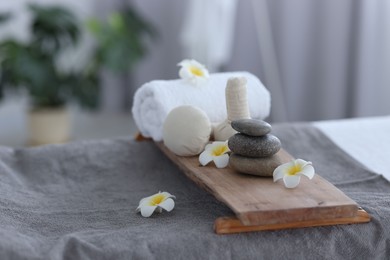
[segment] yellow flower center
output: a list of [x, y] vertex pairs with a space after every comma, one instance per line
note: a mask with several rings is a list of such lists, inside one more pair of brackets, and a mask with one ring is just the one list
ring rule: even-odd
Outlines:
[[151, 206], [156, 206], [158, 205], [165, 200], [165, 196], [162, 194], [157, 194], [151, 198], [150, 203]]
[[212, 153], [213, 156], [220, 156], [224, 154], [228, 151], [228, 149], [227, 145], [218, 145], [220, 146], [215, 146], [217, 147], [213, 148]]
[[293, 176], [302, 171], [302, 169], [300, 165], [294, 165], [293, 167], [289, 168], [289, 170], [287, 172], [288, 175]]
[[204, 75], [203, 71], [199, 68], [194, 66], [190, 66], [190, 68], [189, 69], [191, 73], [199, 77], [205, 76]]

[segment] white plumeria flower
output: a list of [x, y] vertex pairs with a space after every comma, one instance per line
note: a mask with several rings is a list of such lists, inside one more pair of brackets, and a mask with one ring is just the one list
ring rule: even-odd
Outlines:
[[283, 178], [284, 183], [286, 188], [294, 188], [299, 184], [301, 176], [303, 175], [309, 178], [310, 179], [312, 179], [315, 173], [315, 171], [312, 165], [312, 163], [301, 159], [297, 159], [290, 162], [281, 165], [276, 168], [273, 173], [273, 178], [274, 182], [278, 181], [278, 180]]
[[194, 60], [193, 60], [186, 59], [177, 64], [179, 65], [177, 66], [181, 66], [179, 73], [180, 78], [181, 78], [188, 81], [192, 84], [197, 85], [204, 83], [209, 77], [209, 73], [205, 66]]
[[215, 164], [217, 168], [224, 168], [228, 165], [229, 159], [229, 155], [227, 154], [230, 150], [228, 146], [228, 142], [226, 141], [224, 142], [220, 141], [216, 141], [211, 144], [208, 144], [205, 148], [204, 152], [201, 153], [199, 157], [199, 162], [204, 166], [208, 164], [209, 162], [213, 161]]
[[163, 209], [169, 212], [172, 211], [175, 205], [174, 200], [171, 198], [175, 198], [175, 196], [167, 192], [158, 192], [158, 193], [140, 200], [139, 205], [136, 210], [136, 212], [141, 212], [142, 217], [149, 217], [156, 211], [159, 213], [161, 213]]

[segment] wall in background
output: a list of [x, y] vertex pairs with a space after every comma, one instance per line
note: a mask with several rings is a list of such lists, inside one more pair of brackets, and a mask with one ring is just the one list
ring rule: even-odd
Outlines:
[[[268, 0], [269, 13], [279, 68], [283, 92], [282, 101], [286, 107], [287, 121], [306, 121], [363, 116], [390, 115], [390, 102], [387, 101], [390, 96], [390, 2], [385, 0], [370, 1], [366, 0], [326, 1], [298, 0], [284, 0], [274, 1]], [[162, 36], [161, 42], [153, 44], [151, 55], [140, 65], [136, 75], [136, 85], [157, 78], [167, 79], [177, 77], [177, 69], [174, 65], [183, 58], [178, 41], [179, 33], [183, 22], [186, 4], [179, 0], [159, 1], [139, 1], [135, 1], [140, 11], [157, 24]], [[254, 17], [257, 13], [250, 1], [238, 1], [235, 39], [231, 61], [223, 69], [228, 70], [247, 70], [257, 75], [270, 90], [272, 87], [264, 72], [267, 65], [262, 58], [259, 51], [259, 42], [256, 34], [261, 32], [257, 31]], [[274, 102], [273, 108], [281, 105]]]
[[333, 0], [323, 1], [296, 0], [292, 1], [268, 1], [270, 9], [278, 59], [288, 112], [289, 120], [308, 120], [329, 119], [360, 116], [389, 115], [390, 111], [390, 65], [390, 2], [385, 0], [347, 0], [343, 1]]
[[[136, 75], [135, 85], [139, 86], [145, 82], [155, 79], [172, 79], [178, 77], [178, 68], [176, 64], [185, 58], [183, 55], [179, 41], [179, 36], [185, 17], [185, 13], [187, 5], [185, 1], [177, 0], [155, 1], [147, 1], [138, 0], [129, 2], [134, 2], [139, 11], [155, 24], [160, 34], [160, 39], [151, 45], [151, 52], [140, 65], [137, 70]], [[237, 18], [231, 62], [224, 67], [225, 71], [245, 70], [249, 71], [261, 77], [261, 66], [260, 57], [253, 14], [251, 7], [250, 1], [238, 1], [237, 10]]]
[[[283, 90], [283, 98], [286, 106], [287, 121], [301, 121], [342, 118], [356, 116], [366, 116], [390, 114], [390, 86], [390, 2], [385, 0], [370, 1], [366, 0], [324, 1], [300, 0], [268, 1], [269, 11], [277, 58]], [[179, 36], [185, 17], [186, 1], [178, 0], [150, 1], [136, 0], [129, 0], [147, 19], [155, 23], [161, 38], [156, 42], [148, 42], [150, 53], [138, 66], [132, 79], [133, 87], [137, 88], [146, 82], [155, 79], [168, 79], [177, 78], [177, 63], [184, 58], [179, 41]], [[247, 70], [257, 75], [268, 88], [272, 88], [264, 74], [264, 62], [259, 51], [258, 33], [254, 17], [256, 13], [250, 1], [238, 1], [235, 39], [231, 61], [223, 69], [228, 71], [237, 70]], [[59, 3], [68, 5], [74, 8], [81, 18], [86, 18], [94, 14], [102, 16], [124, 4], [127, 0], [103, 1], [84, 0], [80, 1], [39, 0], [34, 2], [45, 3]], [[8, 28], [8, 32], [17, 32], [18, 37], [25, 37], [24, 28], [28, 18], [24, 12], [17, 22]], [[22, 0], [0, 1], [0, 10], [7, 9], [19, 10], [26, 1]], [[80, 65], [92, 43], [87, 36], [82, 46], [72, 59], [78, 59]], [[110, 102], [115, 103], [118, 91], [112, 86], [105, 95], [114, 95]], [[273, 102], [273, 107], [279, 105]]]

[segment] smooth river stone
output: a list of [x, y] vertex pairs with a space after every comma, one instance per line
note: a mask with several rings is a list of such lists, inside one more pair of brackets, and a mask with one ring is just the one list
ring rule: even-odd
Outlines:
[[229, 162], [229, 166], [233, 169], [241, 173], [249, 174], [254, 175], [265, 177], [273, 177], [273, 172], [279, 165], [283, 164], [282, 158], [278, 153], [274, 155], [269, 157], [259, 158], [253, 158], [241, 156], [234, 153], [230, 155]]
[[228, 145], [231, 151], [240, 155], [248, 157], [255, 157], [257, 158], [262, 157], [266, 157], [271, 156], [275, 154], [280, 150], [281, 146], [281, 142], [276, 136], [269, 134], [259, 137], [254, 137], [243, 134], [236, 134], [230, 138], [228, 142]]
[[231, 122], [231, 124], [232, 128], [241, 133], [252, 136], [263, 136], [267, 134], [272, 131], [271, 130], [272, 128], [270, 124], [266, 122], [261, 120], [251, 119], [238, 119], [240, 120], [235, 120]]

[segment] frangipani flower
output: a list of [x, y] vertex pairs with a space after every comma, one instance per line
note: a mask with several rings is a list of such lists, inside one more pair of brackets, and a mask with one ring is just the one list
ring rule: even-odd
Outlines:
[[159, 213], [161, 213], [163, 209], [169, 212], [172, 211], [175, 205], [174, 200], [171, 198], [175, 198], [175, 196], [167, 192], [158, 192], [158, 193], [140, 200], [139, 205], [136, 210], [136, 212], [141, 212], [142, 217], [149, 217], [156, 211]]
[[186, 59], [177, 64], [179, 65], [177, 66], [181, 66], [179, 73], [180, 78], [181, 78], [188, 81], [192, 84], [197, 85], [204, 82], [208, 79], [209, 75], [209, 73], [205, 66], [194, 60], [192, 60]]
[[294, 188], [299, 184], [301, 176], [303, 175], [309, 178], [310, 179], [312, 179], [315, 173], [315, 171], [312, 165], [312, 163], [301, 159], [297, 159], [290, 162], [281, 165], [276, 168], [273, 173], [273, 178], [274, 182], [278, 181], [278, 180], [283, 178], [284, 183], [286, 188]]
[[215, 164], [217, 168], [223, 168], [227, 166], [229, 161], [229, 155], [227, 154], [230, 150], [227, 141], [225, 142], [220, 141], [216, 141], [211, 144], [206, 145], [204, 152], [201, 153], [199, 157], [199, 162], [204, 166], [208, 164], [209, 162], [213, 161]]

